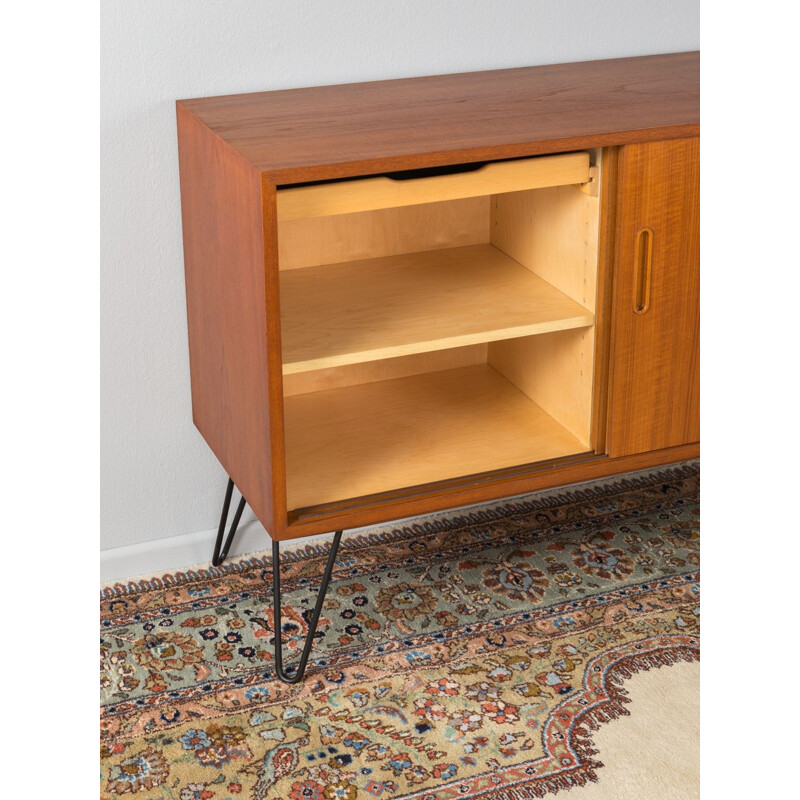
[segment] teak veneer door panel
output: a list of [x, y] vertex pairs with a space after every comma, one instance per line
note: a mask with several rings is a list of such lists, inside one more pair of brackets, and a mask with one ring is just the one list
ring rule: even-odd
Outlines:
[[613, 457], [635, 454], [699, 441], [699, 138], [690, 138], [621, 147], [618, 176], [618, 203], [612, 312], [612, 332], [609, 381], [608, 453]]

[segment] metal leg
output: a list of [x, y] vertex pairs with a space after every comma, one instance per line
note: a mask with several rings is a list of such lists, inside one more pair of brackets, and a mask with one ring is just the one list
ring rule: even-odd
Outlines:
[[284, 670], [282, 656], [281, 609], [280, 552], [278, 541], [273, 541], [272, 547], [273, 563], [273, 599], [274, 617], [275, 651], [275, 669], [278, 678], [285, 683], [292, 684], [300, 682], [304, 676], [314, 637], [332, 573], [341, 537], [343, 531], [337, 531], [332, 542], [322, 582], [319, 588], [317, 599], [303, 650], [297, 666], [288, 668], [294, 673], [290, 675]]
[[[277, 676], [281, 681], [291, 684], [298, 683], [303, 679], [311, 649], [339, 547], [342, 531], [337, 531], [334, 536], [325, 570], [303, 650], [299, 661], [296, 667], [290, 667], [291, 675], [284, 671], [282, 656], [280, 555], [279, 542], [274, 540], [272, 544], [273, 566], [273, 598], [275, 639], [275, 667]], [[216, 540], [211, 563], [217, 567], [226, 560], [247, 501], [242, 495], [226, 538], [225, 532], [234, 486], [233, 480], [229, 479], [226, 491]]]
[[224, 547], [221, 548], [231, 501], [234, 484], [233, 480], [229, 479], [225, 496], [216, 540], [212, 558], [212, 564], [217, 567], [224, 562], [227, 557], [229, 550], [236, 533], [246, 502], [244, 496], [242, 496], [232, 522], [230, 530], [224, 543]]

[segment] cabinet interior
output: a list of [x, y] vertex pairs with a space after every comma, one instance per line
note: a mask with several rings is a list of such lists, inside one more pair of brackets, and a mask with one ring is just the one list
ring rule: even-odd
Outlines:
[[[429, 177], [403, 182], [384, 177], [343, 182], [302, 195], [294, 188], [280, 189], [278, 233], [288, 509], [298, 509], [591, 451], [599, 213], [600, 153], [593, 152], [493, 164], [471, 175]], [[515, 190], [472, 195], [486, 186]], [[527, 164], [550, 161], [546, 170]]]

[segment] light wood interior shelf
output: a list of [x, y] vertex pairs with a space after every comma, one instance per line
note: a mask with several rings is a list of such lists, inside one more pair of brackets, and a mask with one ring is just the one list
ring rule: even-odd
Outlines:
[[385, 176], [317, 184], [279, 189], [277, 193], [278, 221], [358, 212], [369, 210], [453, 200], [463, 198], [564, 185], [587, 183], [590, 179], [590, 160], [588, 151], [492, 163], [471, 171], [399, 180]]
[[280, 274], [283, 341], [283, 373], [287, 375], [332, 367], [499, 340], [591, 326], [595, 321], [592, 313], [491, 244], [483, 244], [285, 271]]
[[285, 417], [288, 508], [294, 509], [584, 452], [589, 449], [488, 364], [484, 364], [298, 395], [285, 398]]
[[397, 181], [369, 178], [279, 191], [278, 199], [292, 197], [307, 204], [279, 217], [278, 233], [287, 491], [289, 511], [591, 451], [595, 304], [599, 199], [574, 188], [589, 177], [590, 153], [579, 153], [490, 164], [474, 172]]

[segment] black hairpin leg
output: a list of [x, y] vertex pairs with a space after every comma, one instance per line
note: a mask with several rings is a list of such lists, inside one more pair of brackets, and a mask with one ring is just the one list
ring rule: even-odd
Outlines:
[[[342, 531], [337, 531], [332, 541], [324, 574], [318, 592], [317, 599], [300, 659], [296, 667], [291, 667], [284, 671], [282, 655], [281, 612], [280, 550], [278, 541], [273, 541], [272, 545], [273, 563], [273, 593], [275, 652], [275, 668], [277, 677], [282, 681], [289, 684], [298, 683], [303, 679], [325, 597], [327, 592], [340, 542]], [[292, 670], [292, 675], [288, 674], [288, 670]]]
[[[337, 531], [332, 542], [325, 570], [302, 653], [297, 666], [284, 671], [282, 655], [280, 555], [279, 542], [272, 540], [273, 567], [274, 650], [276, 675], [282, 681], [289, 684], [299, 683], [303, 678], [332, 573], [341, 537], [343, 531]], [[211, 563], [218, 567], [227, 557], [246, 503], [243, 495], [240, 500], [228, 533], [225, 538], [225, 532], [234, 486], [233, 480], [229, 479], [226, 491], [216, 540]]]
[[218, 531], [212, 558], [212, 563], [215, 567], [221, 565], [226, 559], [237, 530], [246, 502], [244, 496], [242, 496], [233, 519], [230, 530], [224, 543], [224, 548], [222, 545], [234, 484], [233, 480], [229, 479], [224, 500]]

